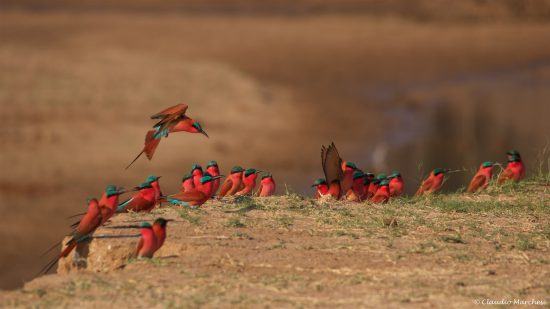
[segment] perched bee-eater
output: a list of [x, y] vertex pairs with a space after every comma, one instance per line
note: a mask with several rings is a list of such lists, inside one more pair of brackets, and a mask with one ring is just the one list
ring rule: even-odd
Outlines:
[[193, 177], [193, 182], [195, 187], [200, 186], [200, 180], [204, 175], [204, 173], [202, 167], [198, 164], [194, 164], [191, 169], [191, 173]]
[[355, 202], [359, 202], [361, 201], [365, 191], [364, 188], [364, 182], [365, 177], [364, 173], [358, 170], [357, 170], [353, 173], [352, 178], [353, 180], [352, 187], [347, 191], [346, 196], [346, 200]]
[[266, 197], [271, 196], [275, 193], [276, 187], [275, 181], [274, 180], [272, 174], [268, 173], [262, 175], [258, 191], [256, 193], [257, 196], [262, 197]]
[[352, 186], [354, 181], [353, 176], [354, 172], [357, 171], [357, 167], [354, 163], [345, 161], [346, 162], [342, 162], [343, 180], [342, 178], [341, 187], [341, 191], [345, 194], [350, 190]]
[[136, 253], [137, 258], [152, 258], [154, 254], [158, 248], [156, 238], [154, 233], [153, 228], [148, 222], [142, 222], [140, 232], [141, 236], [136, 249]]
[[229, 196], [235, 195], [241, 188], [243, 177], [243, 168], [239, 166], [236, 166], [231, 169], [230, 175], [226, 178], [221, 187], [219, 195], [220, 197]]
[[494, 163], [488, 161], [483, 163], [482, 163], [477, 172], [472, 179], [467, 189], [467, 192], [472, 193], [485, 189], [489, 184], [492, 177], [492, 173], [494, 165]]
[[175, 205], [184, 206], [194, 208], [198, 207], [204, 204], [212, 195], [213, 186], [212, 181], [222, 176], [217, 176], [213, 177], [209, 175], [201, 177], [201, 186], [192, 190], [178, 193], [167, 197], [166, 198], [167, 201]]
[[404, 183], [403, 179], [401, 175], [398, 171], [395, 171], [387, 177], [390, 181], [389, 183], [390, 193], [390, 197], [395, 197], [400, 196], [403, 194], [404, 190]]
[[194, 189], [195, 188], [193, 176], [192, 174], [185, 174], [182, 179], [181, 192], [189, 191]]
[[429, 194], [437, 192], [440, 190], [443, 184], [445, 175], [449, 170], [440, 168], [435, 168], [430, 174], [427, 179], [424, 180], [421, 184], [415, 195], [416, 196], [420, 196], [425, 194]]
[[375, 203], [386, 203], [388, 202], [390, 197], [389, 186], [389, 182], [387, 179], [383, 179], [385, 180], [380, 181], [379, 187], [375, 194], [372, 198], [371, 201]]
[[321, 178], [320, 178], [316, 180], [315, 181], [311, 187], [315, 187], [316, 189], [315, 199], [316, 198], [320, 198], [320, 197], [325, 195], [328, 194], [328, 189], [329, 191], [328, 185], [325, 179]]
[[511, 180], [512, 181], [518, 182], [525, 177], [525, 166], [518, 151], [513, 150], [508, 152], [507, 151], [508, 158], [508, 162], [506, 167], [503, 172], [499, 175], [498, 180], [498, 185], [502, 184], [507, 181]]
[[256, 186], [256, 182], [258, 174], [260, 171], [253, 168], [250, 168], [245, 170], [243, 174], [243, 178], [242, 182], [244, 186], [241, 190], [236, 193], [235, 195], [251, 195], [253, 192]]
[[[218, 165], [216, 161], [209, 161], [206, 167], [206, 171], [212, 176], [220, 176], [219, 166]], [[220, 186], [221, 180], [220, 178], [213, 180], [213, 194], [214, 196], [217, 192]]]

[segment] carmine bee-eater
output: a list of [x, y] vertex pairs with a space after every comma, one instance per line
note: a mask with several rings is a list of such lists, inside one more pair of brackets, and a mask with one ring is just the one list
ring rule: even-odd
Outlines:
[[242, 182], [244, 186], [241, 190], [236, 193], [235, 195], [252, 195], [254, 190], [256, 186], [256, 182], [258, 174], [258, 173], [262, 172], [253, 168], [250, 168], [245, 170], [243, 174], [243, 178]]
[[374, 203], [387, 203], [389, 200], [390, 196], [389, 181], [386, 179], [380, 181], [379, 187], [374, 196], [372, 197], [371, 201]]
[[316, 180], [315, 181], [311, 187], [315, 187], [316, 189], [315, 198], [320, 198], [320, 197], [325, 195], [328, 194], [329, 187], [328, 186], [325, 179], [321, 178], [320, 178]]
[[367, 199], [371, 199], [376, 193], [379, 187], [380, 181], [381, 183], [380, 179], [375, 178], [370, 181], [369, 186], [367, 192]]
[[374, 177], [375, 177], [373, 173], [367, 172], [368, 173], [364, 173], [364, 191], [361, 199], [364, 200], [365, 200], [369, 199], [372, 195], [369, 194], [369, 190], [371, 185], [371, 183], [374, 179]]
[[201, 178], [201, 186], [190, 191], [182, 192], [166, 197], [167, 201], [175, 205], [188, 207], [195, 208], [200, 206], [206, 202], [212, 195], [213, 186], [212, 181], [222, 176], [217, 176], [213, 177], [209, 175], [206, 175]]
[[499, 175], [498, 180], [498, 185], [502, 184], [507, 181], [511, 180], [512, 181], [518, 182], [525, 177], [525, 166], [518, 151], [513, 150], [508, 152], [507, 151], [508, 158], [508, 162], [506, 167], [503, 172]]
[[138, 191], [133, 194], [130, 198], [123, 202], [118, 205], [117, 208], [116, 213], [121, 213], [130, 211], [137, 212], [141, 212], [143, 211], [148, 212], [152, 210], [155, 206], [157, 202], [156, 195], [156, 191], [149, 182], [145, 182], [134, 188]]
[[140, 230], [141, 236], [136, 249], [136, 254], [137, 258], [152, 258], [158, 247], [155, 235], [152, 226], [146, 222], [142, 222]]
[[353, 175], [354, 173], [357, 169], [356, 165], [352, 162], [344, 161], [342, 164], [343, 178], [341, 184], [342, 188], [341, 189], [343, 193], [347, 193], [350, 188], [351, 190], [354, 181], [353, 179]]
[[193, 179], [193, 175], [191, 174], [187, 174], [183, 176], [182, 181], [181, 190], [179, 191], [184, 192], [189, 191], [195, 189], [194, 181]]
[[365, 176], [363, 172], [358, 170], [356, 170], [353, 174], [352, 178], [353, 180], [352, 187], [347, 191], [346, 196], [346, 200], [355, 202], [359, 202], [361, 201], [365, 191], [364, 190], [364, 182]]
[[161, 197], [163, 196], [160, 186], [159, 179], [161, 178], [160, 176], [150, 175], [149, 175], [145, 181], [145, 182], [150, 184], [155, 190], [155, 204], [160, 202]]
[[200, 185], [200, 180], [204, 175], [204, 173], [202, 167], [198, 164], [194, 164], [191, 169], [191, 173], [193, 177], [193, 182], [195, 187], [201, 186]]
[[343, 179], [344, 175], [342, 168], [342, 160], [333, 142], [328, 147], [322, 146], [321, 151], [321, 158], [322, 166], [325, 177], [327, 183], [329, 188], [328, 193], [335, 199], [339, 200], [342, 194], [342, 188], [341, 183]]
[[421, 184], [415, 195], [415, 196], [419, 196], [427, 194], [437, 193], [441, 188], [443, 184], [445, 175], [449, 170], [440, 168], [435, 168], [425, 180]]
[[403, 179], [401, 175], [398, 171], [395, 171], [387, 177], [390, 181], [389, 183], [390, 193], [390, 197], [395, 197], [400, 196], [403, 194], [404, 190], [404, 183]]
[[152, 227], [156, 240], [156, 247], [155, 251], [159, 249], [163, 245], [166, 238], [166, 230], [167, 222], [168, 222], [173, 220], [169, 220], [162, 218], [157, 218], [154, 222]]
[[262, 175], [258, 191], [256, 193], [257, 196], [261, 197], [265, 197], [272, 196], [274, 193], [276, 189], [276, 185], [272, 175], [273, 174], [267, 173], [263, 175]]
[[230, 175], [226, 178], [221, 187], [219, 195], [221, 197], [227, 196], [231, 196], [238, 192], [241, 188], [243, 175], [243, 168], [239, 166], [236, 166], [231, 169]]
[[[216, 161], [209, 161], [206, 167], [206, 171], [212, 176], [220, 176], [220, 173], [218, 165]], [[218, 178], [213, 181], [213, 195], [215, 195], [220, 187], [221, 179]]]
[[67, 242], [65, 247], [60, 254], [47, 264], [44, 267], [41, 271], [41, 273], [46, 273], [57, 263], [60, 258], [67, 257], [72, 250], [80, 243], [87, 241], [88, 237], [101, 225], [105, 223], [113, 214], [118, 203], [118, 199], [119, 195], [125, 192], [122, 188], [118, 188], [109, 184], [106, 189], [99, 203], [96, 199], [90, 199], [88, 202], [88, 207], [87, 211], [79, 222], [76, 223], [76, 227], [70, 235], [71, 239]]
[[198, 122], [186, 116], [185, 114], [188, 108], [188, 105], [182, 103], [168, 108], [156, 114], [151, 116], [151, 119], [158, 119], [159, 121], [154, 125], [153, 130], [148, 131], [145, 138], [144, 148], [126, 168], [129, 168], [144, 152], [150, 161], [151, 160], [158, 145], [163, 137], [168, 137], [169, 133], [183, 131], [193, 133], [200, 133], [208, 137], [207, 133], [206, 133]]
[[488, 161], [483, 163], [482, 163], [477, 172], [472, 179], [467, 189], [467, 192], [472, 193], [485, 189], [488, 185], [492, 177], [492, 172], [494, 165], [494, 163]]

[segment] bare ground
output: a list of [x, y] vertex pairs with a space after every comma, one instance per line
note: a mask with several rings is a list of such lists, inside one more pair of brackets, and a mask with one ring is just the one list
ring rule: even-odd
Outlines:
[[[67, 259], [59, 268], [68, 274], [44, 276], [29, 282], [20, 290], [0, 293], [0, 306], [21, 307], [96, 307], [110, 306], [159, 307], [190, 306], [225, 307], [234, 306], [251, 307], [396, 307], [408, 304], [423, 307], [471, 307], [476, 299], [531, 299], [548, 301], [550, 286], [549, 250], [550, 246], [549, 186], [532, 184], [511, 186], [478, 195], [452, 195], [396, 200], [387, 205], [353, 204], [338, 202], [321, 203], [292, 194], [272, 198], [211, 201], [199, 210], [180, 209], [167, 207], [154, 210], [151, 214], [126, 214], [115, 217], [108, 226], [126, 225], [161, 216], [176, 220], [170, 223], [166, 243], [151, 261], [138, 261], [126, 258], [109, 260], [107, 256], [130, 251], [136, 246], [137, 239], [97, 239], [92, 241], [88, 258], [88, 270], [76, 270]], [[130, 233], [134, 231], [106, 229], [99, 229], [95, 234]]]

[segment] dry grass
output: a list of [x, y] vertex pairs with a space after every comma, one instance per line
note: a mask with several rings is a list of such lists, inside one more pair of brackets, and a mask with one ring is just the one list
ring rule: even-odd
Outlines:
[[[271, 306], [372, 307], [405, 305], [470, 307], [475, 299], [530, 299], [545, 300], [549, 292], [550, 210], [548, 203], [550, 192], [548, 186], [532, 183], [476, 195], [454, 194], [415, 199], [398, 199], [386, 205], [332, 203], [328, 206], [295, 195], [239, 201], [209, 202], [201, 210], [160, 209], [149, 215], [122, 215], [115, 218], [111, 225], [148, 220], [160, 215], [177, 220], [170, 222], [166, 244], [152, 261], [128, 261], [123, 270], [109, 271], [109, 265], [97, 264], [104, 254], [115, 255], [117, 248], [135, 247], [135, 240], [121, 240], [114, 243], [104, 240], [94, 240], [88, 267], [102, 273], [86, 272], [47, 276], [29, 283], [20, 291], [2, 294], [0, 306], [74, 306], [95, 307], [104, 305], [165, 306]], [[99, 234], [113, 231], [104, 228]]]

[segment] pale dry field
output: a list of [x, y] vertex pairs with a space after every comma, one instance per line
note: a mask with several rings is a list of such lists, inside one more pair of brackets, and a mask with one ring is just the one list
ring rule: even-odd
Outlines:
[[[225, 173], [235, 163], [272, 171], [284, 191], [284, 183], [300, 193], [309, 194], [309, 182], [320, 175], [319, 146], [334, 140], [345, 158], [357, 162], [362, 168], [378, 172], [397, 168], [405, 174], [408, 192], [414, 191], [420, 177], [419, 164], [424, 172], [437, 166], [474, 168], [481, 160], [503, 160], [503, 151], [509, 148], [520, 148], [531, 169], [536, 167], [536, 154], [547, 142], [550, 123], [545, 120], [550, 113], [550, 25], [542, 21], [506, 20], [475, 22], [422, 21], [395, 16], [377, 17], [370, 15], [334, 13], [289, 15], [221, 14], [182, 14], [169, 12], [72, 10], [28, 10], [13, 9], [0, 11], [0, 141], [3, 147], [0, 157], [0, 210], [5, 215], [0, 234], [4, 240], [0, 258], [1, 265], [14, 265], [0, 273], [0, 287], [13, 288], [32, 278], [42, 261], [37, 254], [66, 232], [64, 217], [81, 208], [88, 196], [98, 196], [106, 184], [113, 183], [131, 187], [151, 173], [162, 175], [166, 193], [176, 191], [180, 178], [192, 163], [217, 159]], [[190, 114], [203, 122], [211, 138], [177, 134], [162, 142], [153, 162], [142, 160], [127, 172], [122, 169], [140, 149], [145, 130], [152, 124], [146, 117], [162, 108], [181, 101], [190, 103]], [[451, 178], [449, 189], [460, 187], [471, 174]]]

